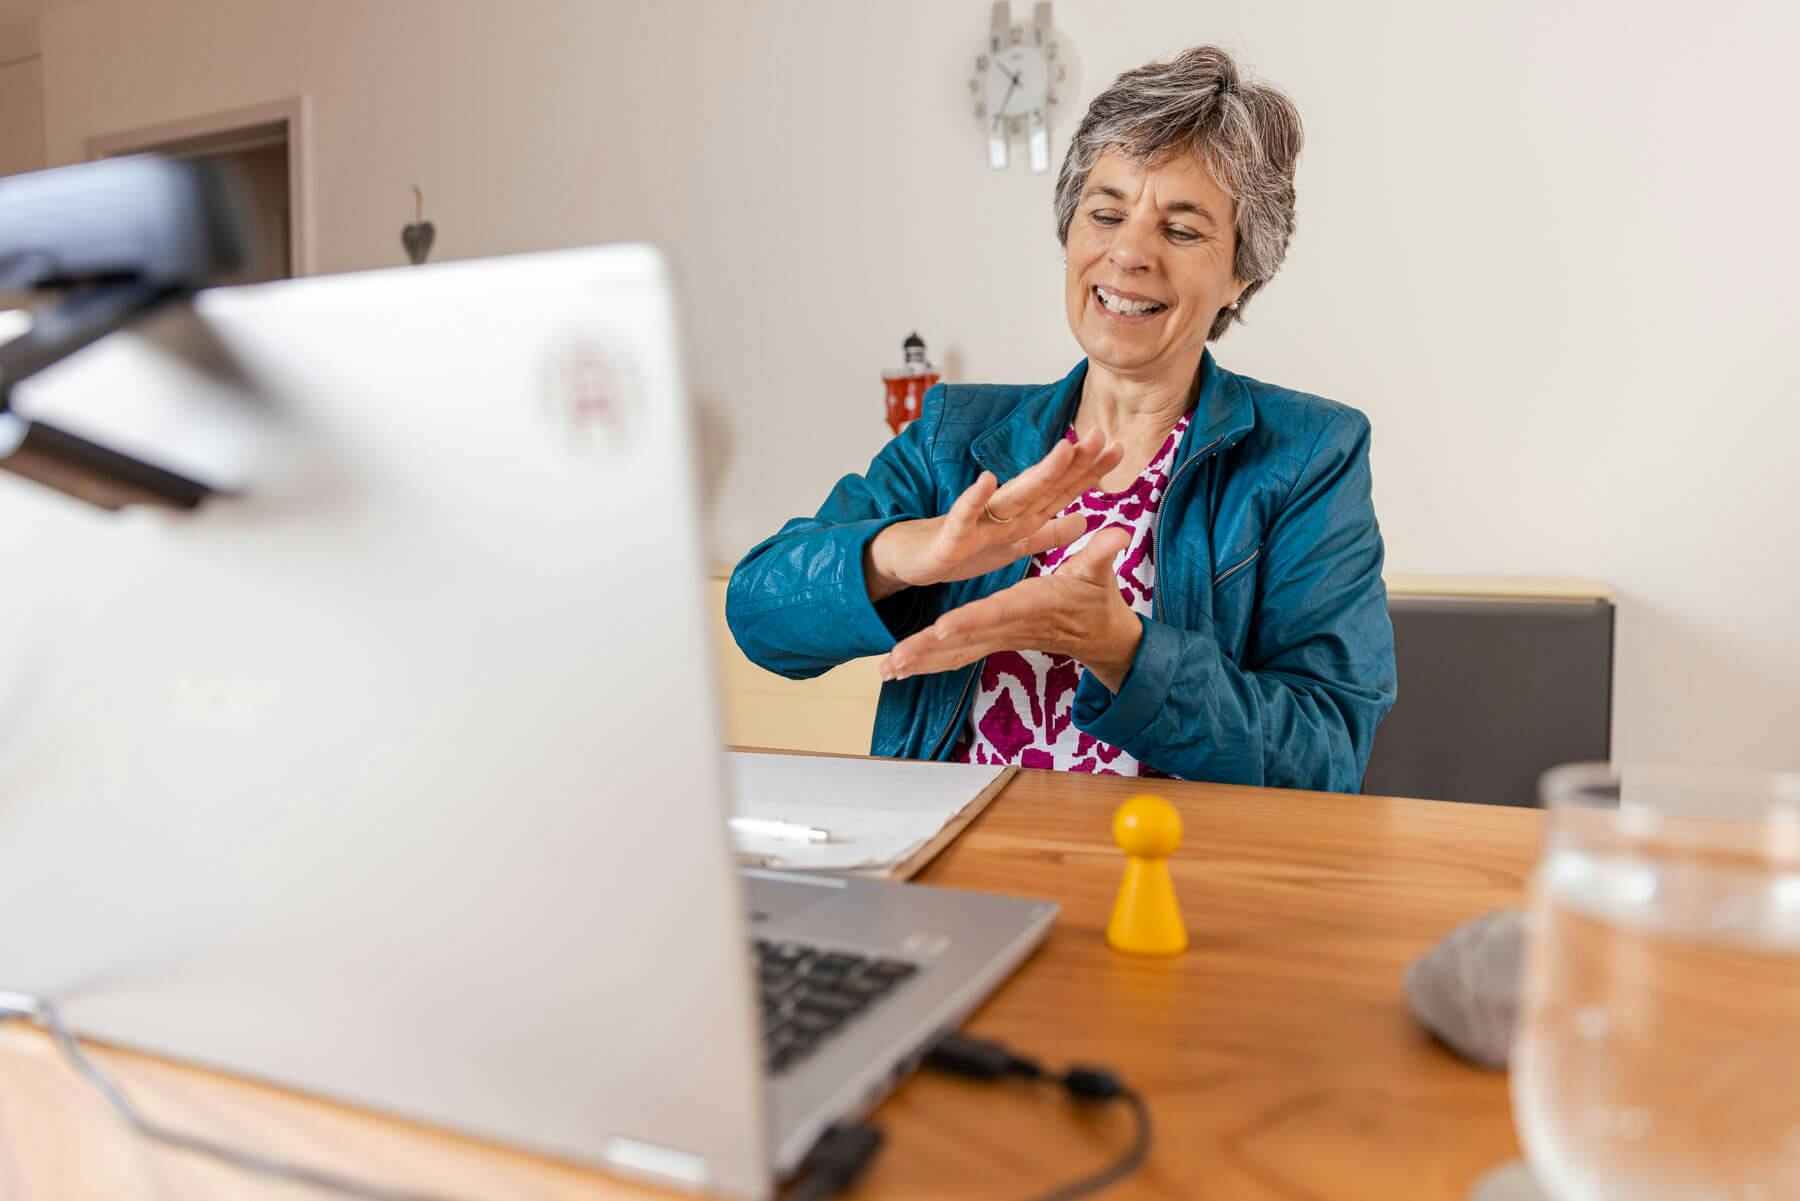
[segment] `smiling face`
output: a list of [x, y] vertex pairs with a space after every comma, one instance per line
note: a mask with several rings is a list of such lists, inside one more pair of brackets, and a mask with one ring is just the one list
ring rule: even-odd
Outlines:
[[1233, 302], [1247, 285], [1232, 274], [1236, 247], [1234, 203], [1193, 154], [1183, 154], [1143, 166], [1114, 149], [1106, 150], [1089, 173], [1067, 235], [1066, 302], [1070, 329], [1091, 360], [1121, 377], [1148, 381], [1178, 374], [1191, 379], [1218, 311]]

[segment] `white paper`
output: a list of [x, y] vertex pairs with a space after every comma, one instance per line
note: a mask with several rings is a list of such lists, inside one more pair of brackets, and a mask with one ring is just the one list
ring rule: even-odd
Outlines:
[[900, 760], [840, 758], [727, 751], [728, 778], [735, 814], [822, 828], [832, 835], [827, 843], [809, 843], [733, 833], [732, 840], [741, 861], [792, 870], [847, 871], [883, 871], [907, 860], [957, 817], [1004, 771], [1004, 767]]

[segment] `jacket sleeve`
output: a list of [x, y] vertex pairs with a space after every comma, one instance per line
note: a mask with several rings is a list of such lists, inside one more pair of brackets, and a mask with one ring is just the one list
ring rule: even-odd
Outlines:
[[899, 521], [939, 515], [931, 452], [943, 418], [944, 386], [936, 385], [922, 397], [921, 416], [885, 445], [863, 475], [847, 475], [838, 482], [814, 517], [791, 519], [774, 535], [752, 548], [734, 568], [727, 592], [726, 619], [735, 641], [751, 662], [791, 679], [812, 678], [847, 660], [883, 653], [924, 624], [922, 589], [908, 588], [876, 605], [869, 600], [864, 567], [864, 549], [882, 529]]
[[1224, 653], [1209, 629], [1190, 630], [1146, 619], [1136, 659], [1116, 696], [1088, 672], [1077, 687], [1073, 715], [1076, 726], [1161, 771], [1186, 779], [1347, 792], [1359, 791], [1377, 725], [1394, 703], [1396, 684], [1392, 629], [1382, 577], [1383, 546], [1372, 505], [1368, 421], [1356, 412], [1341, 412], [1324, 429], [1261, 547], [1259, 595], [1242, 667]]

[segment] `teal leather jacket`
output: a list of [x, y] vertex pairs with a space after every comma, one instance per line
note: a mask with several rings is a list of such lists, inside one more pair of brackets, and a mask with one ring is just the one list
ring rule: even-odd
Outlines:
[[[1368, 419], [1352, 408], [1225, 371], [1205, 354], [1196, 411], [1181, 444], [1158, 517], [1154, 600], [1133, 665], [1117, 694], [1084, 671], [1072, 704], [1075, 726], [1160, 771], [1184, 779], [1351, 792], [1359, 789], [1376, 729], [1397, 695], [1392, 632], [1382, 577], [1383, 546], [1371, 500]], [[897, 521], [941, 515], [985, 467], [1004, 482], [1043, 457], [1068, 428], [1081, 394], [1087, 362], [1049, 386], [936, 386], [925, 395], [921, 417], [882, 449], [865, 474], [844, 476], [813, 518], [793, 520], [745, 555], [729, 581], [726, 618], [737, 643], [752, 661], [787, 678], [809, 678], [850, 659], [880, 654], [947, 611], [1018, 582], [1028, 561], [965, 581], [907, 590], [873, 605], [864, 582], [864, 547], [882, 528]], [[968, 717], [981, 664], [884, 684], [870, 741], [876, 756], [947, 759]]]

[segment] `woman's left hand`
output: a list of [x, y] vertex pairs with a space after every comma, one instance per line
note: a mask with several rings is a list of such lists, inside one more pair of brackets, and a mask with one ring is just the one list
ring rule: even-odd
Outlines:
[[1142, 636], [1141, 623], [1121, 594], [1113, 562], [1129, 543], [1130, 532], [1114, 526], [1095, 533], [1083, 549], [1061, 562], [1050, 575], [1034, 577], [942, 615], [934, 624], [897, 644], [879, 666], [882, 679], [891, 680], [954, 669], [1003, 650], [1030, 650], [1066, 654], [1078, 660], [1114, 693], [1128, 674]]

